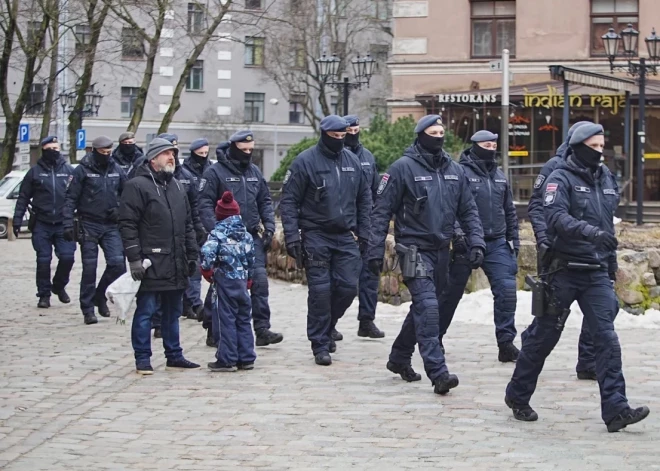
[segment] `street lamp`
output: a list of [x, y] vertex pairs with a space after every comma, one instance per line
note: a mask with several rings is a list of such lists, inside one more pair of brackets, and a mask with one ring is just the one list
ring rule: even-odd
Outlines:
[[[278, 159], [278, 133], [277, 116], [275, 116], [274, 123], [274, 152], [273, 165], [273, 169], [277, 169]], [[277, 107], [279, 100], [276, 98], [271, 98], [269, 101], [272, 106]]]
[[364, 84], [369, 89], [370, 82], [376, 67], [376, 61], [368, 54], [364, 57], [356, 56], [351, 62], [355, 78], [355, 82], [350, 82], [348, 77], [344, 77], [341, 81], [338, 74], [341, 62], [335, 53], [329, 58], [324, 51], [321, 58], [316, 60], [319, 70], [319, 75], [324, 83], [338, 90], [343, 90], [343, 109], [344, 115], [348, 114], [349, 99], [350, 89], [360, 90]]
[[[660, 61], [660, 39], [653, 28], [651, 35], [645, 38], [650, 64], [646, 64], [646, 58], [640, 56], [637, 63], [633, 60], [638, 54], [639, 32], [629, 23], [626, 28], [618, 35], [612, 26], [602, 37], [603, 43], [612, 73], [616, 70], [623, 71], [634, 77], [638, 77], [639, 95], [638, 144], [636, 159], [637, 167], [637, 187], [636, 196], [637, 202], [636, 221], [637, 225], [643, 225], [644, 165], [645, 121], [645, 107], [646, 77], [648, 73], [658, 74], [657, 62]], [[619, 66], [614, 64], [619, 48], [620, 41], [623, 46], [623, 55], [628, 61], [627, 66]]]
[[[99, 92], [94, 91], [94, 86], [92, 85], [88, 91], [84, 95], [85, 103], [84, 101], [83, 109], [75, 111], [80, 115], [81, 123], [82, 128], [82, 118], [88, 116], [97, 116], [103, 97]], [[64, 113], [74, 113], [78, 96], [75, 91], [73, 91], [68, 93], [64, 92], [59, 95], [60, 103]]]

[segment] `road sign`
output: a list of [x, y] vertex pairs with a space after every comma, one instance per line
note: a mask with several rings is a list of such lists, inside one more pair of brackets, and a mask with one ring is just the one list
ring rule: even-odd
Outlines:
[[19, 127], [19, 142], [22, 143], [28, 143], [29, 141], [29, 124], [20, 124]]
[[30, 145], [27, 143], [22, 143], [18, 145], [19, 151], [19, 155], [29, 155], [30, 153]]
[[84, 150], [86, 147], [86, 130], [84, 129], [80, 129], [76, 131], [76, 149], [79, 150]]
[[489, 62], [489, 65], [490, 71], [501, 71], [502, 69], [502, 60], [500, 59], [498, 60], [493, 60]]

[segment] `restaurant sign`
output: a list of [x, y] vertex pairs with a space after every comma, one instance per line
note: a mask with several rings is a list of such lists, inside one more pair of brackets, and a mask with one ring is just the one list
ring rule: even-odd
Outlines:
[[498, 102], [498, 98], [497, 94], [484, 94], [478, 93], [474, 94], [462, 93], [457, 94], [442, 94], [438, 95], [438, 102], [443, 103], [466, 103], [473, 104], [496, 103]]
[[[569, 103], [571, 108], [579, 108], [583, 106], [588, 106], [592, 108], [598, 106], [609, 110], [611, 114], [617, 115], [620, 109], [625, 108], [625, 95], [619, 95], [597, 94], [584, 96], [578, 95], [569, 95]], [[564, 98], [563, 93], [560, 93], [556, 87], [548, 85], [548, 93], [528, 93], [528, 89], [524, 88], [524, 107], [549, 108], [564, 108]]]

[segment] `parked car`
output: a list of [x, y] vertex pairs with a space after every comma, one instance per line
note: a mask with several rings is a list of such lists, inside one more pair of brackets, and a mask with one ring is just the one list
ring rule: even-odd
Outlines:
[[[3, 178], [0, 182], [0, 239], [7, 238], [8, 234], [9, 220], [13, 218], [14, 210], [20, 191], [20, 186], [27, 171], [12, 171]], [[26, 227], [29, 219], [29, 213], [27, 210], [21, 227]]]

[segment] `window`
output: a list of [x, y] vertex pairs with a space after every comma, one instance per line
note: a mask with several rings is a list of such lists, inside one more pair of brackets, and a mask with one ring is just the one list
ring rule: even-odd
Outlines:
[[262, 1], [264, 0], [246, 0], [245, 3], [245, 8], [251, 10], [262, 10], [263, 8]]
[[91, 33], [90, 28], [88, 24], [80, 24], [75, 26], [75, 37], [76, 41], [75, 46], [75, 54], [81, 54], [87, 51], [90, 41]]
[[31, 88], [26, 105], [25, 110], [25, 115], [42, 115], [44, 111], [45, 97], [45, 85], [41, 83], [34, 83]]
[[[29, 21], [27, 24], [27, 40], [29, 45], [36, 45], [37, 41], [37, 38], [41, 32], [41, 21]], [[46, 35], [44, 31], [44, 36], [42, 37], [38, 47], [43, 47], [45, 43], [45, 37]]]
[[389, 55], [389, 50], [390, 50], [388, 45], [376, 44], [371, 44], [369, 51], [371, 56], [378, 64], [385, 65], [388, 59]]
[[350, 0], [332, 0], [332, 10], [334, 15], [341, 18], [346, 18], [347, 16], [348, 5]]
[[247, 37], [245, 47], [245, 65], [252, 66], [264, 66], [264, 45], [265, 41], [264, 38], [254, 37]]
[[339, 98], [338, 96], [331, 96], [330, 99], [330, 109], [332, 113], [333, 114], [337, 115], [341, 115], [340, 111]]
[[139, 59], [143, 58], [145, 51], [144, 44], [139, 32], [131, 28], [124, 27], [122, 30], [122, 57], [130, 59]]
[[197, 60], [191, 69], [188, 79], [187, 83], [186, 90], [191, 91], [203, 91], [203, 72], [204, 68], [203, 66], [204, 60]]
[[121, 115], [126, 118], [131, 117], [133, 113], [135, 107], [135, 103], [138, 94], [139, 88], [135, 87], [121, 87]]
[[245, 99], [244, 107], [245, 111], [245, 122], [264, 122], [265, 94], [263, 93], [255, 93], [245, 92]]
[[516, 6], [515, 1], [472, 1], [471, 6], [472, 40], [472, 57], [499, 57], [503, 49], [509, 49], [511, 55], [515, 57], [515, 20]]
[[[628, 23], [632, 23], [634, 28], [638, 29], [638, 0], [591, 0], [591, 55], [598, 56], [598, 55], [605, 56], [605, 51], [604, 46], [601, 38], [608, 30], [612, 25], [617, 33], [626, 28]], [[623, 53], [621, 41], [619, 45], [620, 48], [619, 53]]]
[[382, 20], [386, 20], [390, 19], [391, 15], [391, 4], [390, 0], [371, 0], [371, 16], [375, 19]]
[[251, 162], [259, 168], [262, 173], [263, 173], [263, 167], [264, 149], [260, 149], [254, 148], [252, 152]]
[[306, 50], [304, 41], [296, 41], [295, 50], [294, 67], [298, 69], [305, 69], [307, 61], [306, 58]]
[[304, 124], [304, 116], [303, 107], [306, 101], [306, 96], [303, 94], [292, 94], [289, 101], [289, 124]]
[[188, 32], [194, 34], [199, 33], [203, 30], [204, 16], [204, 12], [202, 8], [199, 4], [195, 3], [188, 3], [188, 17], [187, 28]]

